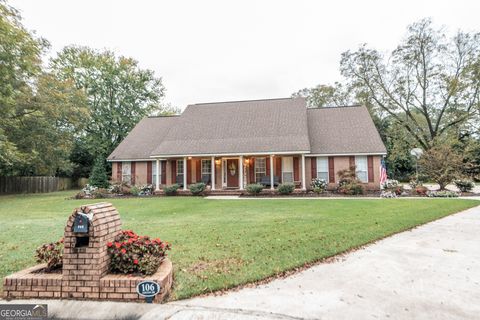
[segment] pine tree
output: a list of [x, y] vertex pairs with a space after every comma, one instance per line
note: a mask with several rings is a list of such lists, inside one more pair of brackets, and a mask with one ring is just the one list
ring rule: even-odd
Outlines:
[[103, 157], [100, 156], [96, 158], [91, 174], [89, 178], [89, 184], [100, 188], [105, 188], [109, 187], [109, 184], [105, 166], [105, 162]]

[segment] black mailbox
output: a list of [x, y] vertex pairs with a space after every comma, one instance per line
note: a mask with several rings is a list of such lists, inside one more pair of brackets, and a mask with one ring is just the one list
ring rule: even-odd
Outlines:
[[78, 233], [88, 233], [89, 224], [89, 220], [87, 215], [83, 214], [77, 214], [75, 218], [73, 228], [73, 232]]

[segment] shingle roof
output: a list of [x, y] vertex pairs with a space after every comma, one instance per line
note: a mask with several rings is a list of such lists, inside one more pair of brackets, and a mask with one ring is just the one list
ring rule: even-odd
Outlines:
[[307, 125], [307, 114], [305, 101], [302, 97], [281, 99], [257, 100], [189, 105], [181, 115], [179, 123], [172, 128], [157, 148], [153, 150], [153, 155], [181, 155], [214, 154], [256, 153], [267, 152], [306, 152], [310, 150]]
[[331, 154], [386, 153], [386, 149], [366, 108], [362, 106], [307, 109], [304, 98], [286, 98], [278, 99], [225, 102], [189, 105], [180, 116], [150, 117], [142, 119], [107, 159], [112, 160], [123, 160], [148, 159], [152, 156], [181, 156], [203, 154], [243, 154], [289, 152], [320, 154]]
[[345, 154], [368, 153], [386, 153], [386, 149], [366, 107], [362, 106], [354, 106], [350, 107], [312, 108], [307, 110], [308, 124], [311, 149], [311, 154]]
[[147, 117], [142, 119], [132, 130], [127, 136], [107, 158], [109, 160], [120, 160], [149, 159], [154, 148], [160, 143], [162, 139], [168, 132], [171, 127], [178, 121], [179, 117], [177, 116], [161, 116], [159, 117]]

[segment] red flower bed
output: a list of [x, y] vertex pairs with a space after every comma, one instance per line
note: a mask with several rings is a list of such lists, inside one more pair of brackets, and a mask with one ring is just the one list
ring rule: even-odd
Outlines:
[[147, 236], [140, 236], [129, 230], [122, 231], [116, 238], [114, 242], [109, 242], [107, 245], [109, 254], [111, 258], [110, 269], [111, 272], [118, 273], [150, 275], [156, 272], [162, 261], [166, 255], [166, 251], [170, 249], [170, 244], [159, 239], [151, 239]]

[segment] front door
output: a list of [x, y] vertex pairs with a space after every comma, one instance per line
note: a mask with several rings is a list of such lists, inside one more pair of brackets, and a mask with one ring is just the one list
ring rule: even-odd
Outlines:
[[230, 188], [234, 188], [232, 187], [238, 188], [239, 186], [239, 168], [238, 164], [239, 160], [237, 159], [227, 159], [226, 163], [227, 167], [226, 174], [227, 172], [227, 187]]

